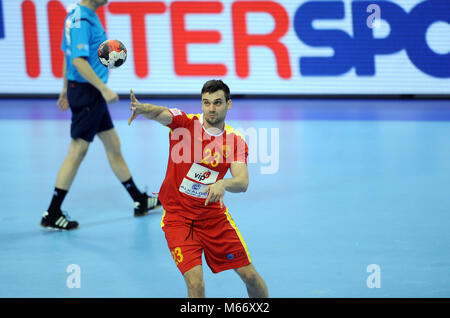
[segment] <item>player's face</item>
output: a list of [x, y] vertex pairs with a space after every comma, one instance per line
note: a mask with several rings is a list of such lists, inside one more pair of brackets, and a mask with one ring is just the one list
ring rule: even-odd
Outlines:
[[225, 119], [227, 111], [231, 108], [231, 100], [226, 101], [224, 91], [220, 90], [213, 93], [206, 93], [202, 94], [202, 108], [204, 119], [207, 123], [213, 126], [222, 125]]

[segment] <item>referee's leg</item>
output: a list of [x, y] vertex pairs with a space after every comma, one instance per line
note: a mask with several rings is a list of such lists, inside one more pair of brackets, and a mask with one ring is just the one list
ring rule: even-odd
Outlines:
[[72, 139], [70, 144], [68, 153], [58, 173], [56, 183], [56, 188], [67, 190], [69, 189], [73, 181], [79, 167], [87, 152], [89, 146], [89, 142], [79, 138], [75, 139]]
[[111, 129], [97, 133], [99, 137], [103, 143], [110, 165], [113, 171], [116, 176], [121, 182], [125, 182], [131, 178], [131, 174], [122, 154], [119, 138], [115, 128], [111, 128]]

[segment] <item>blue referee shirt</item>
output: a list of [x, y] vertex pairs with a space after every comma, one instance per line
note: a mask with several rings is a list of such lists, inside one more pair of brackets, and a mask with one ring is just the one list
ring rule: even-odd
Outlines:
[[94, 71], [101, 80], [106, 84], [108, 77], [108, 68], [102, 65], [98, 59], [98, 49], [101, 43], [107, 39], [106, 34], [100, 21], [96, 13], [92, 10], [84, 6], [78, 4], [67, 16], [65, 22], [63, 39], [61, 47], [65, 54], [67, 69], [67, 76], [68, 80], [80, 82], [89, 82], [83, 78], [72, 63], [72, 59], [79, 57], [85, 57]]

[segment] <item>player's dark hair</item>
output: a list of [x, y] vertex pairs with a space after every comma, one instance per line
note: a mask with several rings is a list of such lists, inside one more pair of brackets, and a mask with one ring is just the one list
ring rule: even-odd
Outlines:
[[203, 86], [201, 92], [202, 96], [205, 93], [210, 93], [210, 94], [223, 89], [225, 96], [227, 102], [231, 97], [230, 96], [230, 90], [228, 86], [221, 80], [217, 80], [213, 79], [206, 82]]

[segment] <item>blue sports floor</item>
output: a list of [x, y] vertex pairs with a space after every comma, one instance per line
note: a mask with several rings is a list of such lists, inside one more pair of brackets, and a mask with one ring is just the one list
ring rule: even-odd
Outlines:
[[[255, 267], [267, 283], [271, 297], [414, 297], [450, 297], [450, 101], [404, 100], [263, 100], [235, 99], [227, 121], [233, 127], [257, 131], [258, 142], [250, 146], [257, 160], [249, 164], [250, 186], [245, 194], [226, 194], [225, 201], [247, 244]], [[183, 297], [187, 295], [184, 281], [173, 261], [160, 226], [161, 210], [142, 218], [134, 219], [131, 199], [110, 169], [101, 142], [95, 139], [63, 204], [63, 210], [80, 223], [80, 228], [71, 232], [48, 231], [39, 226], [41, 215], [48, 207], [57, 173], [69, 147], [70, 112], [62, 113], [56, 107], [56, 100], [14, 100], [2, 99], [0, 105], [0, 297]], [[123, 153], [138, 187], [157, 193], [164, 177], [168, 154], [168, 129], [156, 123], [141, 119], [128, 126], [128, 100], [109, 106], [121, 140]], [[206, 297], [247, 297], [245, 287], [233, 270], [213, 275], [204, 262]], [[154, 104], [175, 106], [188, 112], [201, 112], [198, 100], [152, 100]], [[66, 281], [74, 276], [66, 271], [71, 263], [80, 268], [80, 288], [69, 288]], [[272, 174], [262, 174], [260, 170], [273, 164]], [[264, 149], [264, 137], [270, 142], [273, 135], [275, 144]], [[371, 264], [377, 264], [378, 272], [366, 271]], [[380, 283], [369, 289], [368, 281]], [[266, 158], [273, 150], [271, 161]]]

